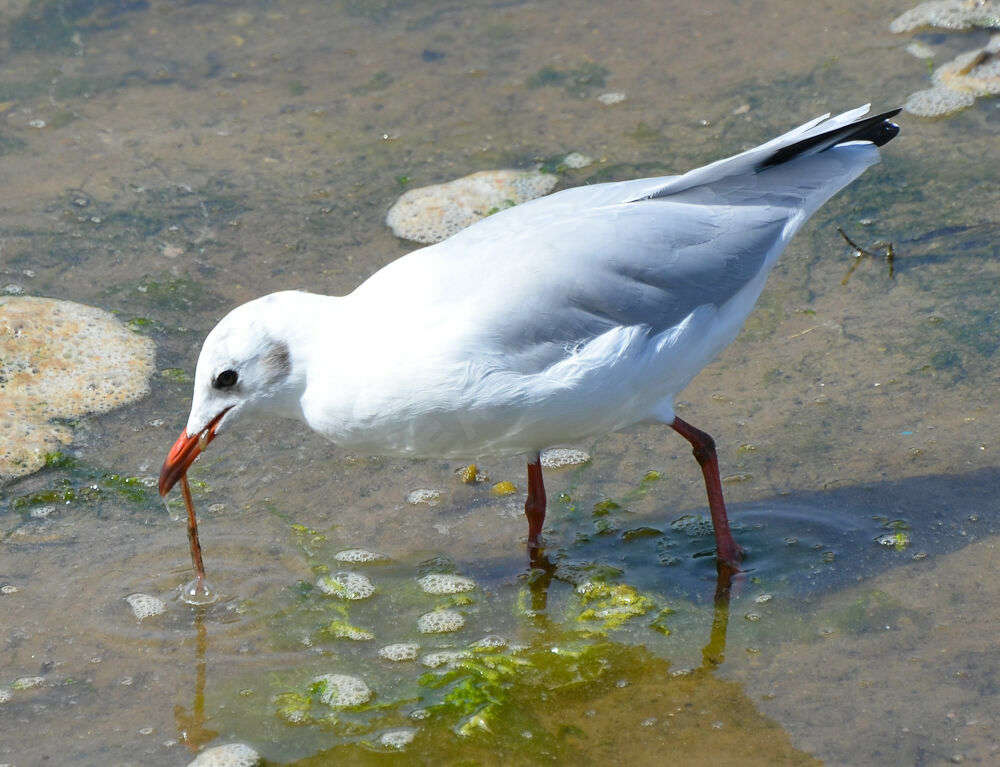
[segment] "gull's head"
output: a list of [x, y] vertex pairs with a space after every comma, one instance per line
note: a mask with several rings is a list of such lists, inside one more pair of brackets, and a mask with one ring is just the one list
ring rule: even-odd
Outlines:
[[212, 440], [237, 419], [256, 412], [273, 412], [284, 414], [293, 409], [300, 395], [299, 382], [302, 377], [294, 375], [292, 355], [287, 334], [284, 330], [289, 318], [282, 305], [287, 299], [287, 294], [274, 294], [237, 307], [221, 321], [206, 338], [197, 363], [191, 409], [187, 424], [175, 443], [162, 467], [159, 484], [160, 495], [165, 495]]

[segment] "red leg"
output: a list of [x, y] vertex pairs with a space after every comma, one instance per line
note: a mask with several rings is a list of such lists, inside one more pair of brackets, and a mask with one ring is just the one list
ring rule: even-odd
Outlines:
[[694, 455], [702, 470], [707, 492], [711, 516], [715, 534], [718, 560], [735, 568], [742, 557], [743, 549], [736, 544], [730, 530], [722, 490], [717, 456], [713, 437], [676, 416], [671, 427], [692, 445]]
[[533, 460], [527, 464], [528, 484], [527, 497], [525, 503], [525, 515], [528, 521], [528, 546], [531, 551], [539, 548], [540, 538], [545, 518], [546, 504], [546, 498], [539, 453], [536, 453]]

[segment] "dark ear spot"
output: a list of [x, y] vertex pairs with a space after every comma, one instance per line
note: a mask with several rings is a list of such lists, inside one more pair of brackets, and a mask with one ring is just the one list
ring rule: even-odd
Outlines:
[[261, 360], [263, 368], [267, 371], [272, 380], [285, 377], [291, 371], [291, 364], [290, 353], [287, 345], [282, 342], [274, 342], [270, 347]]
[[213, 379], [212, 384], [213, 388], [221, 390], [231, 388], [237, 384], [238, 380], [238, 375], [236, 371], [228, 369], [221, 372]]

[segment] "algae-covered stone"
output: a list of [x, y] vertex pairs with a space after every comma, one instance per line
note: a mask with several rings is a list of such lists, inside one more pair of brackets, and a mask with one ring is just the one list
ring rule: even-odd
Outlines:
[[0, 296], [0, 427], [5, 435], [0, 451], [0, 484], [41, 469], [48, 453], [71, 441], [71, 427], [54, 420], [75, 418], [90, 413], [103, 413], [137, 400], [149, 393], [149, 379], [153, 371], [155, 350], [152, 341], [131, 331], [105, 310], [66, 301], [24, 296]]

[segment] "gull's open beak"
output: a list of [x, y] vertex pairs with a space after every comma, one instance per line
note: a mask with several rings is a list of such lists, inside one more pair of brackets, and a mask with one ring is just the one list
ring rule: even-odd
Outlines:
[[203, 430], [195, 435], [190, 436], [183, 430], [170, 451], [161, 469], [159, 481], [159, 494], [164, 497], [174, 485], [185, 473], [190, 466], [200, 454], [215, 437], [218, 425], [224, 416], [232, 408], [226, 408], [211, 420]]

